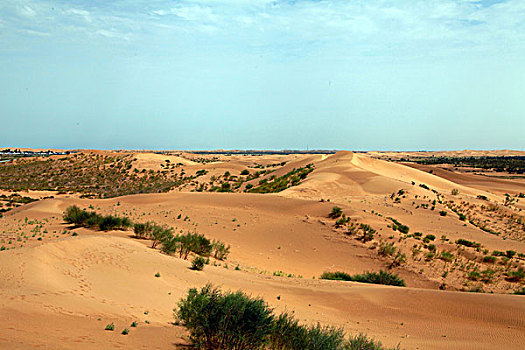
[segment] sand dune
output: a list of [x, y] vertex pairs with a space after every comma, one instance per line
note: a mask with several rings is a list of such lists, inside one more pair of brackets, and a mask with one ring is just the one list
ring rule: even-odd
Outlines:
[[[520, 349], [525, 341], [525, 298], [521, 296], [456, 292], [478, 285], [438, 260], [411, 259], [411, 248], [417, 245], [424, 249], [421, 240], [407, 238], [392, 230], [390, 216], [411, 227], [409, 231], [435, 235], [436, 250], [451, 249], [451, 244], [438, 239], [445, 235], [451, 243], [460, 238], [482, 243], [482, 249], [525, 252], [525, 241], [491, 234], [468, 222], [462, 221], [446, 206], [446, 202], [492, 205], [501, 204], [503, 190], [520, 184], [513, 180], [498, 180], [492, 184], [473, 175], [458, 174], [436, 169], [432, 175], [427, 168], [382, 161], [360, 153], [340, 152], [333, 155], [222, 156], [204, 164], [182, 158], [151, 153], [136, 153], [134, 166], [158, 171], [168, 158], [171, 164], [183, 163], [185, 172], [192, 174], [203, 168], [209, 172], [195, 181], [206, 181], [227, 171], [238, 176], [242, 170], [275, 170], [252, 181], [255, 185], [263, 178], [282, 175], [313, 162], [315, 169], [302, 183], [275, 194], [189, 192], [192, 186], [161, 194], [140, 194], [108, 199], [79, 199], [78, 195], [42, 200], [7, 211], [0, 220], [0, 240], [10, 248], [0, 253], [0, 348], [13, 349], [132, 348], [153, 349], [182, 348], [187, 342], [185, 329], [172, 325], [172, 309], [189, 288], [211, 282], [226, 289], [240, 290], [263, 297], [277, 310], [293, 311], [302, 322], [340, 325], [350, 333], [364, 332], [388, 345], [411, 349]], [[232, 245], [228, 261], [209, 265], [201, 272], [189, 270], [190, 263], [149, 248], [149, 241], [134, 239], [130, 231], [98, 232], [82, 228], [72, 229], [61, 221], [62, 212], [72, 204], [102, 213], [124, 215], [136, 222], [152, 221], [173, 227], [176, 232], [196, 231]], [[317, 280], [322, 272], [341, 270], [352, 274], [388, 268], [391, 258], [380, 257], [377, 251], [379, 242], [392, 242], [409, 256], [410, 263], [391, 269], [407, 282], [406, 288]], [[327, 215], [336, 204], [356, 223], [367, 223], [377, 230], [375, 243], [364, 244], [357, 237], [344, 234]], [[483, 286], [498, 293], [510, 293], [521, 285], [501, 280]], [[522, 202], [506, 209], [502, 222], [514, 215], [519, 216]], [[436, 199], [439, 192], [444, 203], [436, 203], [436, 210], [420, 209], [421, 205]], [[134, 321], [140, 322], [127, 337], [119, 334]], [[437, 290], [444, 280], [445, 269], [451, 273], [446, 280], [446, 291]], [[104, 331], [105, 325], [112, 322], [117, 326], [115, 332]], [[397, 203], [390, 195], [404, 190]], [[457, 255], [474, 254], [474, 250], [458, 251]], [[475, 199], [480, 193], [486, 195], [490, 201]], [[460, 194], [451, 197], [451, 189], [458, 189]]]
[[[6, 330], [0, 338], [0, 346], [9, 348], [13, 338], [21, 347], [42, 344], [54, 348], [96, 348], [102, 345], [106, 348], [126, 348], [131, 346], [165, 348], [174, 342], [181, 342], [182, 330], [168, 324], [173, 320], [171, 310], [189, 287], [203, 285], [210, 281], [227, 289], [241, 289], [254, 295], [262, 296], [278, 309], [294, 310], [302, 321], [338, 324], [353, 332], [362, 330], [391, 345], [399, 343], [406, 348], [432, 348], [441, 349], [466, 348], [487, 349], [496, 348], [519, 349], [525, 339], [525, 299], [521, 297], [497, 295], [482, 295], [375, 286], [353, 283], [292, 279], [264, 276], [211, 266], [200, 272], [189, 270], [189, 262], [164, 255], [130, 239], [105, 235], [92, 235], [69, 238], [35, 247], [11, 251], [0, 255], [0, 262], [2, 278], [0, 282], [1, 308], [0, 319]], [[118, 331], [133, 320], [139, 321], [139, 327], [126, 337], [102, 330], [106, 323], [115, 322]], [[52, 322], [36, 323], [45, 319]], [[159, 271], [161, 278], [153, 277]], [[28, 322], [14, 321], [20, 318]]]
[[[388, 195], [402, 188], [412, 187], [412, 182], [418, 184], [424, 184], [435, 190], [448, 193], [454, 188], [458, 188], [465, 194], [476, 195], [480, 192], [426, 172], [399, 164], [372, 158], [366, 155], [342, 151], [315, 163], [316, 169], [301, 185], [287, 189], [282, 194], [296, 197], [309, 198], [329, 197], [339, 201], [346, 196], [379, 195]], [[423, 194], [423, 190], [415, 187], [416, 193]], [[485, 193], [488, 197], [490, 194]]]

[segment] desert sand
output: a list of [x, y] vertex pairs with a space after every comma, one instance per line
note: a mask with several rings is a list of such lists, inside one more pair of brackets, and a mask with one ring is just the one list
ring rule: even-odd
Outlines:
[[[521, 180], [502, 180], [434, 168], [432, 175], [425, 167], [384, 161], [365, 154], [342, 152], [332, 155], [240, 155], [209, 157], [210, 162], [198, 162], [203, 156], [186, 153], [169, 156], [143, 152], [133, 154], [133, 169], [162, 170], [168, 158], [171, 164], [183, 163], [174, 170], [192, 174], [204, 168], [208, 172], [195, 181], [205, 182], [227, 171], [236, 176], [257, 164], [265, 165], [287, 162], [270, 173], [244, 183], [236, 193], [193, 192], [198, 184], [186, 184], [167, 193], [138, 194], [106, 199], [81, 199], [76, 194], [66, 194], [23, 205], [5, 213], [0, 220], [0, 244], [10, 248], [0, 252], [0, 349], [81, 349], [110, 348], [177, 349], [188, 345], [186, 329], [174, 324], [173, 309], [189, 288], [202, 286], [210, 282], [224, 289], [241, 290], [253, 296], [261, 296], [276, 310], [293, 311], [302, 322], [339, 325], [351, 334], [363, 332], [387, 345], [410, 349], [521, 349], [525, 343], [525, 297], [510, 294], [524, 283], [505, 281], [503, 267], [496, 280], [485, 284], [467, 279], [458, 264], [476, 264], [483, 268], [489, 266], [478, 261], [484, 253], [452, 244], [459, 238], [481, 243], [482, 249], [525, 253], [525, 231], [510, 221], [523, 216], [524, 201], [503, 206], [504, 194], [525, 192]], [[153, 221], [174, 227], [176, 231], [196, 231], [231, 245], [231, 253], [226, 261], [214, 261], [202, 271], [189, 270], [190, 262], [150, 248], [150, 241], [135, 239], [132, 231], [103, 232], [71, 227], [63, 222], [62, 213], [70, 205], [93, 209], [100, 213], [126, 215], [135, 222]], [[390, 269], [406, 280], [407, 288], [318, 279], [324, 271], [344, 271], [352, 274], [387, 269], [392, 259], [378, 254], [379, 244], [390, 241], [407, 255], [407, 262]], [[450, 250], [457, 256], [458, 266], [454, 268], [438, 258], [428, 261], [412, 254], [412, 247], [422, 242], [392, 229], [391, 217], [409, 226], [411, 231], [434, 235], [437, 251]], [[242, 192], [248, 182], [256, 185], [261, 179], [280, 176], [311, 163], [316, 167], [301, 183], [278, 193], [259, 194]], [[377, 230], [375, 241], [364, 243], [335, 226], [328, 214], [337, 204], [353, 222], [369, 224]], [[452, 208], [467, 210], [468, 205], [474, 206], [469, 213], [476, 220], [485, 220], [498, 235], [488, 233], [476, 225], [460, 220]], [[139, 324], [126, 337], [119, 333], [134, 321]], [[509, 270], [524, 265], [522, 260], [514, 257], [508, 265]], [[423, 207], [439, 196], [441, 201], [434, 211]], [[464, 291], [481, 285], [486, 293], [469, 293]], [[104, 331], [105, 325], [113, 321], [116, 327], [115, 332]], [[483, 211], [487, 203], [498, 206], [498, 210]], [[50, 192], [33, 192], [35, 198], [42, 198]], [[18, 241], [21, 231], [27, 237]]]

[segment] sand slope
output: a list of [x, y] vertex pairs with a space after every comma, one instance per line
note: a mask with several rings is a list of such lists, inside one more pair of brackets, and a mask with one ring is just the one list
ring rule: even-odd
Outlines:
[[[368, 285], [364, 284], [271, 277], [209, 266], [202, 273], [188, 270], [188, 262], [164, 255], [128, 238], [96, 235], [80, 237], [73, 237], [31, 248], [24, 248], [0, 254], [0, 322], [6, 326], [0, 337], [0, 348], [30, 348], [37, 345], [55, 348], [130, 348], [169, 348], [173, 342], [181, 342], [182, 330], [169, 324], [172, 320], [171, 310], [189, 287], [200, 286], [210, 281], [229, 289], [241, 289], [254, 295], [262, 296], [278, 309], [294, 310], [301, 320], [342, 325], [349, 331], [364, 331], [391, 345], [398, 343], [407, 348], [453, 349], [458, 348], [485, 349], [504, 348], [518, 350], [525, 340], [525, 298], [516, 296], [470, 294]], [[115, 322], [118, 332], [133, 320], [141, 322], [126, 338], [115, 332], [103, 331], [106, 323]], [[151, 321], [150, 326], [143, 323], [144, 319]], [[156, 272], [160, 272], [161, 278], [153, 277]]]

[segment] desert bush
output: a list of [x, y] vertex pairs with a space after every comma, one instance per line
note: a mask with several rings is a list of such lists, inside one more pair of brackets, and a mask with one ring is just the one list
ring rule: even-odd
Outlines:
[[157, 245], [163, 241], [173, 236], [173, 229], [166, 226], [156, 225], [158, 224], [153, 224], [153, 227], [150, 234], [150, 238], [152, 242], [151, 248], [155, 249]]
[[234, 293], [230, 292], [223, 293], [218, 289], [209, 284], [199, 290], [194, 288], [190, 289], [187, 296], [179, 301], [178, 308], [174, 310], [175, 315], [189, 331], [191, 340], [198, 349], [233, 349], [237, 350], [260, 349], [265, 345], [272, 330], [272, 311], [262, 298], [252, 298], [239, 291]]
[[139, 238], [144, 239], [149, 238], [150, 235], [153, 229], [153, 223], [149, 222], [145, 223], [135, 223], [133, 227], [134, 232], [136, 237]]
[[186, 259], [191, 251], [192, 252], [199, 255], [208, 256], [211, 254], [213, 248], [210, 240], [205, 237], [204, 235], [196, 233], [188, 233], [179, 237], [179, 257]]
[[519, 268], [513, 271], [508, 272], [506, 280], [510, 282], [518, 282], [525, 278], [525, 270], [523, 267], [519, 267]]
[[445, 251], [441, 252], [439, 259], [440, 258], [442, 260], [446, 262], [452, 262], [454, 260], [454, 256], [451, 252]]
[[374, 236], [377, 231], [370, 226], [371, 225], [361, 223], [359, 226], [359, 228], [362, 232], [363, 234], [361, 238], [362, 241], [366, 243], [367, 242], [373, 240]]
[[482, 261], [485, 263], [492, 263], [492, 264], [496, 262], [497, 258], [493, 256], [489, 256], [487, 255], [483, 257]]
[[362, 274], [350, 275], [344, 272], [327, 272], [323, 273], [320, 277], [322, 279], [335, 280], [350, 281], [375, 284], [380, 284], [398, 286], [405, 286], [405, 282], [397, 275], [391, 273], [387, 271], [380, 270], [378, 273], [374, 272], [366, 272]]
[[343, 214], [342, 209], [339, 207], [335, 206], [335, 208], [334, 206], [328, 216], [330, 218], [336, 219], [337, 218], [341, 217]]
[[397, 249], [393, 243], [383, 242], [381, 242], [381, 243], [378, 250], [378, 254], [382, 256], [390, 256], [394, 254], [397, 250]]
[[349, 222], [350, 220], [350, 218], [345, 216], [345, 214], [341, 214], [343, 215], [335, 222], [335, 227], [338, 228], [343, 226]]
[[241, 171], [240, 175], [248, 175], [250, 174], [249, 170], [245, 169]]
[[198, 271], [202, 271], [204, 267], [206, 261], [203, 257], [199, 256], [197, 256], [193, 259], [191, 269], [194, 270]]
[[517, 290], [513, 292], [513, 294], [518, 295], [525, 295], [525, 287], [521, 287], [523, 288]]
[[226, 246], [225, 243], [218, 241], [214, 241], [212, 244], [212, 249], [214, 258], [220, 260], [225, 260], [227, 257], [230, 251], [230, 245]]
[[443, 210], [439, 212], [440, 216], [446, 216], [447, 214], [447, 212]]
[[218, 289], [209, 284], [199, 290], [194, 288], [189, 290], [188, 295], [180, 300], [177, 307], [174, 311], [176, 322], [180, 321], [190, 332], [190, 338], [195, 348], [204, 349], [229, 349], [242, 350], [247, 349], [298, 350], [310, 349], [317, 350], [383, 350], [381, 343], [372, 340], [361, 334], [346, 340], [344, 332], [341, 328], [317, 325], [302, 325], [289, 313], [282, 313], [278, 316], [274, 316], [271, 310], [262, 298], [251, 298], [239, 291], [235, 293], [229, 292], [223, 293]]
[[77, 226], [82, 226], [91, 214], [87, 212], [74, 205], [73, 206], [69, 206], [65, 211], [63, 215], [63, 219], [66, 223], [73, 224]]
[[121, 217], [110, 215], [104, 216], [92, 211], [90, 212], [86, 211], [75, 206], [69, 206], [63, 214], [63, 218], [66, 223], [71, 223], [77, 226], [93, 228], [97, 228], [104, 231], [113, 230], [125, 230], [132, 226], [132, 222], [126, 217]]
[[511, 259], [516, 255], [516, 251], [512, 250], [507, 250], [505, 253], [506, 256], [510, 259]]
[[162, 239], [161, 244], [162, 242], [161, 251], [164, 253], [169, 255], [175, 253], [179, 247], [180, 242], [180, 238], [178, 235], [174, 237], [172, 233], [171, 235], [167, 235]]
[[436, 237], [434, 236], [436, 235], [431, 234], [427, 234], [423, 239], [424, 242], [434, 241]]
[[451, 194], [454, 195], [454, 196], [459, 194], [459, 190], [455, 188], [451, 190]]
[[481, 245], [480, 243], [469, 241], [465, 239], [458, 239], [457, 241], [456, 239], [456, 244], [461, 245], [463, 245], [469, 247], [479, 248]]
[[113, 322], [111, 323], [106, 325], [105, 330], [112, 331], [114, 331], [115, 327]]
[[409, 227], [406, 225], [402, 224], [398, 221], [397, 220], [390, 217], [388, 218], [393, 222], [392, 227], [392, 228], [394, 231], [399, 230], [399, 232], [407, 234], [409, 231]]

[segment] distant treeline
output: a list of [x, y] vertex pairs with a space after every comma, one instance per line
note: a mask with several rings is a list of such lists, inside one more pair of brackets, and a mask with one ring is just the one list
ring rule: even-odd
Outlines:
[[410, 161], [419, 164], [429, 165], [446, 164], [452, 164], [456, 167], [469, 167], [485, 169], [491, 169], [498, 172], [506, 172], [510, 173], [523, 174], [525, 170], [525, 156], [485, 156], [483, 157], [431, 157], [419, 159], [408, 159], [402, 158], [401, 161]]
[[189, 153], [211, 155], [215, 154], [228, 155], [232, 154], [239, 155], [280, 155], [303, 154], [333, 154], [339, 152], [336, 150], [216, 150], [214, 151], [189, 151]]

